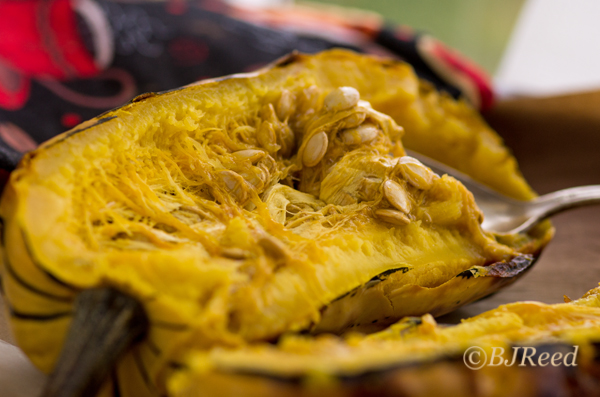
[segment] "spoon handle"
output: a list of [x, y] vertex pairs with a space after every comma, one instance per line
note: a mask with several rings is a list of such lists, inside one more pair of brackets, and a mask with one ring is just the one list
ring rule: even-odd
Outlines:
[[587, 186], [575, 187], [561, 190], [541, 196], [534, 200], [528, 203], [526, 212], [530, 219], [517, 228], [513, 229], [510, 233], [517, 232], [523, 232], [528, 230], [536, 224], [545, 219], [557, 213], [570, 209], [578, 207], [596, 204], [600, 204], [600, 185], [591, 185]]

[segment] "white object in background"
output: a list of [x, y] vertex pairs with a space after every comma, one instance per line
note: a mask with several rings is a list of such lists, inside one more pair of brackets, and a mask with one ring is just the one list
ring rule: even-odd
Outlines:
[[114, 55], [114, 48], [113, 33], [109, 22], [106, 17], [105, 13], [99, 4], [92, 0], [78, 0], [73, 3], [74, 9], [83, 19], [86, 22], [92, 38], [94, 49], [94, 54], [96, 66], [101, 70], [106, 69], [112, 62]]
[[531, 96], [543, 96], [556, 95], [600, 89], [600, 0], [528, 0], [524, 6], [496, 74], [495, 84], [497, 92], [502, 96], [522, 95]]
[[24, 354], [18, 348], [0, 340], [0, 395], [3, 397], [29, 397], [39, 395], [46, 380], [46, 376], [32, 365]]

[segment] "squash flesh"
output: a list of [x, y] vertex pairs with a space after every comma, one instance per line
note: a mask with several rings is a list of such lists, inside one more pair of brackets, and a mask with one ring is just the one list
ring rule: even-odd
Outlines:
[[[208, 352], [191, 352], [187, 359], [188, 368], [174, 373], [169, 383], [169, 389], [173, 396], [226, 395], [235, 394], [239, 387], [244, 387], [245, 393], [301, 395], [308, 396], [335, 393], [339, 395], [353, 395], [372, 388], [388, 395], [428, 395], [427, 390], [433, 395], [479, 395], [468, 388], [480, 386], [472, 380], [483, 374], [486, 392], [490, 395], [501, 395], [511, 391], [518, 395], [537, 395], [532, 383], [534, 377], [522, 363], [528, 361], [519, 356], [513, 365], [497, 365], [500, 357], [508, 363], [513, 362], [513, 347], [533, 347], [540, 351], [553, 353], [552, 346], [566, 348], [556, 362], [563, 364], [566, 351], [572, 354], [567, 363], [572, 364], [577, 359], [576, 370], [589, 375], [583, 382], [590, 382], [589, 374], [596, 377], [593, 361], [600, 324], [599, 288], [590, 291], [581, 299], [567, 303], [550, 305], [537, 302], [519, 302], [503, 305], [452, 326], [439, 326], [429, 314], [419, 318], [406, 318], [384, 331], [368, 335], [352, 334], [344, 338], [327, 335], [311, 338], [304, 336], [290, 335], [281, 339], [277, 345], [261, 344], [235, 350], [219, 349]], [[495, 366], [490, 365], [477, 371], [467, 369], [462, 361], [463, 352], [475, 346], [487, 354], [487, 363], [496, 353]], [[471, 373], [466, 376], [454, 373], [451, 365], [454, 361]], [[447, 382], [440, 391], [428, 383], [428, 379]], [[410, 375], [426, 383], [417, 384], [410, 381]], [[542, 362], [549, 366], [551, 354]], [[571, 368], [569, 381], [576, 379]], [[530, 387], [519, 383], [523, 377]], [[381, 384], [387, 385], [388, 389], [377, 387]], [[537, 363], [539, 355], [534, 357], [532, 362]], [[415, 365], [421, 371], [414, 374]], [[578, 350], [574, 357], [574, 345]], [[460, 377], [451, 382], [453, 376]]]
[[[330, 166], [353, 161], [351, 156], [393, 159], [404, 154], [400, 140], [401, 130], [389, 117], [370, 110], [323, 112], [323, 97], [338, 85], [352, 85], [378, 110], [392, 104], [411, 113], [400, 118], [408, 127], [415, 108], [429, 106], [419, 98], [418, 81], [406, 64], [388, 64], [339, 50], [274, 68], [266, 73], [199, 85], [145, 99], [104, 115], [94, 122], [54, 139], [29, 156], [13, 174], [0, 209], [6, 224], [6, 263], [29, 267], [28, 274], [43, 291], [65, 290], [54, 279], [73, 287], [65, 292], [70, 297], [79, 289], [108, 285], [119, 288], [144, 302], [153, 326], [150, 337], [163, 353], [148, 365], [153, 377], [160, 378], [169, 360], [178, 359], [187, 348], [237, 347], [318, 325], [323, 307], [389, 269], [407, 265], [412, 268], [405, 279], [394, 279], [395, 288], [417, 286], [423, 288], [437, 288], [465, 270], [535, 252], [550, 239], [551, 229], [543, 229], [540, 238], [525, 238], [530, 245], [512, 246], [501, 244], [480, 229], [478, 211], [470, 193], [453, 178], [439, 177], [427, 192], [406, 187], [415, 208], [409, 225], [391, 225], [373, 217], [373, 208], [391, 208], [378, 189], [370, 199], [342, 206], [328, 189], [339, 190], [347, 179], [327, 184], [339, 170]], [[381, 132], [376, 140], [361, 147], [345, 147], [336, 140], [351, 116], [364, 111]], [[35, 344], [32, 335], [45, 326], [13, 320], [18, 340], [39, 367], [49, 372], [58, 350]], [[269, 190], [290, 183], [309, 196], [282, 198], [304, 208], [290, 219], [271, 215], [277, 210], [267, 198]], [[302, 166], [301, 158], [309, 136], [319, 129], [327, 131], [331, 144], [322, 161], [315, 167]], [[513, 168], [505, 190], [516, 196], [530, 194], [525, 184]], [[297, 108], [284, 118], [276, 114], [284, 89], [297, 99]], [[18, 299], [23, 288], [16, 281], [8, 299], [23, 312], [37, 306]], [[256, 163], [235, 159], [234, 152], [257, 149], [267, 153]], [[374, 171], [372, 176], [384, 180], [394, 177], [392, 165]], [[267, 123], [277, 126], [280, 137], [269, 144]], [[474, 122], [471, 137], [492, 133]], [[54, 346], [60, 346], [63, 332], [57, 331]], [[293, 142], [285, 137], [291, 128], [296, 133]], [[268, 181], [260, 180], [266, 168]]]

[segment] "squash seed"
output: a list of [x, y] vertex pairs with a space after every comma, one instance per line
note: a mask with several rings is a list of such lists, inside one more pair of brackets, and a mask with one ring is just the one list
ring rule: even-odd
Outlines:
[[408, 156], [403, 156], [398, 161], [398, 167], [400, 172], [406, 181], [413, 186], [419, 189], [426, 190], [431, 188], [437, 175], [434, 173], [415, 158]]
[[230, 193], [237, 201], [241, 203], [245, 202], [248, 196], [248, 188], [246, 183], [243, 177], [236, 173], [230, 170], [224, 170], [219, 172], [219, 176], [223, 182], [226, 188]]
[[320, 89], [316, 86], [313, 85], [303, 90], [300, 95], [298, 99], [298, 110], [301, 114], [310, 113], [314, 112], [319, 106]]
[[277, 137], [272, 123], [264, 121], [260, 126], [257, 133], [257, 139], [259, 144], [269, 152], [272, 153], [276, 152], [281, 148], [277, 143]]
[[327, 150], [328, 144], [328, 139], [327, 135], [323, 130], [314, 135], [307, 141], [302, 157], [303, 164], [308, 167], [313, 167], [317, 165], [321, 160], [325, 154]]
[[289, 118], [293, 111], [294, 102], [294, 98], [290, 91], [285, 88], [281, 93], [279, 100], [276, 106], [276, 113], [279, 120], [286, 120]]
[[375, 211], [375, 215], [380, 219], [388, 223], [399, 225], [406, 225], [411, 222], [409, 218], [403, 213], [399, 211], [387, 209], [379, 209]]
[[409, 199], [408, 194], [401, 185], [396, 182], [392, 180], [386, 180], [383, 185], [383, 192], [386, 199], [397, 209], [405, 213], [409, 213], [411, 209], [411, 205]]
[[294, 133], [292, 129], [284, 123], [278, 131], [278, 141], [281, 147], [280, 154], [284, 157], [289, 157], [292, 153], [296, 143], [296, 138]]
[[286, 209], [287, 213], [292, 214], [296, 214], [302, 211], [302, 208], [296, 204], [290, 203], [288, 205], [287, 203]]
[[246, 259], [250, 258], [252, 255], [252, 253], [246, 250], [240, 248], [234, 247], [228, 247], [226, 248], [222, 248], [221, 251], [221, 255], [227, 258], [239, 260]]
[[365, 123], [355, 128], [351, 128], [343, 131], [341, 137], [344, 144], [349, 145], [355, 145], [369, 142], [376, 138], [380, 132], [380, 131], [374, 124], [370, 123]]
[[267, 255], [277, 260], [281, 260], [287, 258], [287, 254], [286, 247], [281, 241], [274, 237], [270, 235], [265, 234], [258, 239], [258, 243]]
[[357, 111], [345, 118], [343, 120], [342, 128], [344, 129], [348, 129], [352, 128], [357, 127], [362, 124], [365, 120], [367, 115], [365, 111]]
[[368, 176], [362, 179], [360, 183], [359, 188], [357, 194], [359, 201], [367, 201], [374, 200], [376, 197], [382, 182], [380, 178]]
[[370, 102], [363, 100], [359, 100], [357, 104], [359, 108], [370, 109], [372, 110], [372, 104], [371, 106]]
[[242, 150], [234, 152], [233, 155], [238, 159], [242, 161], [248, 160], [252, 163], [254, 163], [265, 156], [266, 154], [265, 152], [261, 150], [248, 149], [246, 150]]
[[325, 97], [324, 102], [325, 109], [331, 111], [338, 111], [348, 109], [355, 106], [360, 99], [360, 94], [355, 88], [351, 87], [340, 87], [333, 90]]
[[238, 174], [260, 194], [264, 188], [265, 184], [263, 180], [263, 171], [259, 167], [251, 166], [239, 171], [238, 170]]
[[270, 180], [270, 175], [269, 171], [265, 165], [263, 164], [259, 164], [258, 167], [260, 171], [260, 175], [259, 177], [264, 185], [265, 187]]

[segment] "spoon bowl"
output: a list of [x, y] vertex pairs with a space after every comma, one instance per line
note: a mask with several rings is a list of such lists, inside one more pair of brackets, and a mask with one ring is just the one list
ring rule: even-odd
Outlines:
[[483, 229], [491, 232], [512, 234], [526, 232], [542, 221], [555, 214], [577, 207], [595, 204], [600, 204], [600, 185], [594, 185], [575, 187], [561, 190], [541, 196], [529, 201], [523, 201], [510, 198], [473, 179], [469, 176], [455, 169], [421, 154], [407, 150], [408, 155], [417, 159], [440, 175], [447, 174], [460, 181], [473, 195], [477, 204], [484, 214]]

